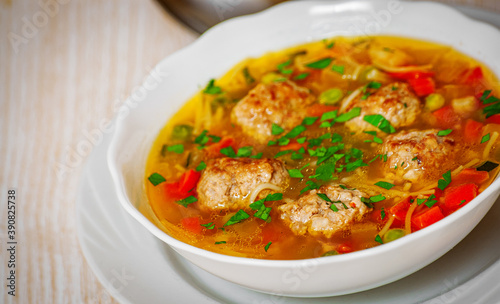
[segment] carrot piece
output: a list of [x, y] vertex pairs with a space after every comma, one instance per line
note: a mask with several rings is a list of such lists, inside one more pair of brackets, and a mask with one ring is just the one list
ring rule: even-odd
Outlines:
[[496, 114], [491, 116], [486, 119], [486, 123], [491, 124], [500, 124], [500, 114]]
[[469, 183], [473, 183], [479, 186], [484, 182], [489, 179], [489, 173], [485, 171], [478, 171], [474, 168], [467, 168], [463, 170], [462, 170], [458, 175], [453, 178], [451, 183], [450, 183], [449, 187], [452, 187], [461, 185]]
[[468, 183], [458, 186], [450, 187], [445, 190], [444, 197], [444, 205], [448, 212], [452, 212], [464, 206], [478, 195], [478, 186], [473, 183]]
[[314, 117], [318, 117], [327, 112], [332, 112], [330, 111], [338, 110], [339, 108], [335, 106], [324, 105], [320, 104], [315, 104], [307, 108], [307, 115], [310, 116]]
[[349, 242], [345, 242], [347, 243], [340, 244], [337, 249], [337, 252], [341, 254], [343, 254], [353, 252], [353, 250], [352, 246]]
[[418, 78], [416, 79], [409, 79], [408, 81], [410, 85], [418, 96], [420, 97], [428, 95], [435, 92], [435, 84], [433, 79], [431, 78]]
[[397, 220], [404, 221], [409, 208], [411, 206], [410, 197], [409, 197], [393, 206], [389, 209], [389, 212], [395, 216]]
[[411, 221], [413, 226], [418, 229], [422, 229], [444, 218], [444, 216], [440, 207], [438, 206], [434, 206], [425, 212], [413, 217]]
[[452, 106], [446, 106], [439, 109], [437, 110], [432, 113], [433, 115], [437, 120], [438, 125], [444, 128], [454, 127], [453, 126], [460, 121], [460, 116], [453, 110]]
[[295, 141], [293, 141], [286, 145], [280, 147], [280, 151], [292, 150], [297, 151], [301, 148], [306, 148], [308, 144], [307, 142], [301, 144]]
[[473, 86], [480, 84], [483, 81], [484, 77], [481, 67], [477, 66], [477, 67], [471, 69], [466, 72], [465, 75], [464, 84], [467, 84]]
[[201, 234], [203, 228], [200, 223], [200, 219], [197, 217], [188, 217], [190, 218], [185, 218], [181, 219], [181, 225], [187, 230], [193, 233], [200, 234]]
[[472, 143], [477, 143], [480, 139], [482, 134], [482, 130], [483, 124], [479, 122], [475, 121], [471, 119], [468, 119], [465, 124], [464, 131], [464, 137], [467, 142]]

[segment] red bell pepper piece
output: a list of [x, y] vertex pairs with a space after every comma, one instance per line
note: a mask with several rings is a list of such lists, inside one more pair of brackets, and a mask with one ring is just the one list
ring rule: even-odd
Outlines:
[[437, 110], [432, 113], [437, 120], [437, 124], [440, 126], [444, 128], [448, 128], [452, 127], [460, 121], [460, 116], [453, 110], [452, 106], [446, 106], [442, 108]]
[[281, 237], [282, 233], [282, 229], [277, 225], [272, 222], [271, 223], [265, 224], [263, 228], [262, 229], [262, 236], [263, 240], [262, 242], [263, 244], [267, 244], [270, 242], [274, 242], [278, 241]]
[[458, 186], [449, 187], [445, 190], [444, 199], [444, 205], [447, 210], [448, 211], [452, 212], [464, 206], [478, 195], [478, 186], [474, 183], [469, 183]]
[[477, 66], [477, 67], [471, 69], [466, 72], [465, 75], [464, 84], [467, 84], [473, 86], [480, 84], [484, 79], [484, 76], [481, 67]]
[[435, 84], [433, 79], [431, 78], [417, 78], [415, 79], [409, 79], [408, 81], [410, 85], [418, 96], [420, 97], [428, 95], [435, 92]]
[[201, 234], [203, 228], [200, 223], [200, 219], [197, 217], [188, 217], [190, 218], [185, 218], [181, 219], [181, 225], [187, 230], [193, 233], [200, 234]]
[[469, 183], [473, 183], [477, 185], [478, 186], [482, 184], [484, 182], [489, 179], [489, 173], [485, 171], [478, 171], [474, 168], [468, 168], [463, 170], [458, 174], [458, 175], [452, 178], [452, 181], [448, 187], [452, 187], [461, 185]]
[[435, 73], [431, 71], [411, 71], [407, 72], [397, 72], [387, 73], [393, 78], [394, 78], [402, 80], [425, 78], [433, 77]]
[[422, 229], [444, 218], [444, 216], [440, 207], [438, 206], [434, 206], [425, 212], [413, 217], [411, 222], [414, 227], [418, 229]]
[[491, 116], [486, 119], [486, 123], [491, 124], [500, 124], [500, 114], [496, 114]]
[[340, 244], [337, 249], [337, 252], [341, 254], [343, 254], [353, 252], [353, 249], [351, 244], [349, 243], [351, 242], [345, 242], [347, 243]]
[[483, 124], [479, 122], [475, 121], [471, 119], [468, 119], [465, 124], [464, 131], [464, 136], [465, 140], [469, 143], [477, 143], [480, 139], [482, 134], [482, 130]]
[[195, 194], [194, 190], [200, 178], [201, 173], [191, 169], [186, 172], [180, 177], [179, 181], [171, 183], [165, 183], [165, 190], [168, 197], [172, 199], [178, 200], [186, 198], [191, 195]]
[[399, 220], [404, 222], [409, 208], [411, 207], [410, 197], [408, 197], [390, 208], [389, 212], [395, 216], [395, 218]]

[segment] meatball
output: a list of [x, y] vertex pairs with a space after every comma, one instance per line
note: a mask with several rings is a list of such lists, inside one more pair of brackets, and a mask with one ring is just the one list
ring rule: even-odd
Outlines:
[[[284, 165], [280, 160], [268, 159], [257, 159], [241, 158], [237, 159], [229, 158], [217, 158], [208, 162], [206, 167], [201, 174], [200, 180], [197, 186], [197, 190], [200, 207], [206, 210], [222, 210], [220, 209], [234, 210], [248, 206], [247, 197], [255, 187], [263, 183], [269, 183], [285, 189], [289, 179], [288, 173]], [[265, 194], [268, 190], [261, 193]]]
[[386, 137], [380, 149], [382, 154], [387, 154], [387, 160], [384, 164], [384, 169], [386, 176], [394, 174], [396, 179], [402, 180], [415, 181], [422, 178], [436, 177], [447, 171], [452, 164], [455, 141], [451, 138], [447, 136], [436, 136], [439, 130], [435, 129], [421, 131], [403, 131]]
[[[316, 190], [312, 190], [297, 200], [288, 202], [278, 207], [282, 219], [288, 224], [293, 232], [298, 235], [303, 235], [307, 232], [315, 236], [322, 236], [331, 237], [334, 233], [348, 229], [353, 222], [361, 221], [365, 214], [371, 211], [361, 200], [361, 197], [367, 197], [366, 193], [356, 190], [350, 190], [344, 189], [337, 185], [325, 185]], [[338, 211], [331, 210], [331, 203], [318, 196], [317, 193], [323, 193], [332, 201]]]
[[233, 109], [231, 115], [231, 121], [242, 128], [243, 132], [261, 142], [265, 142], [272, 137], [271, 131], [273, 122], [286, 130], [290, 130], [294, 127], [300, 124], [305, 116], [307, 106], [314, 102], [314, 97], [310, 94], [308, 89], [300, 87], [289, 81], [277, 82], [269, 84], [259, 84], [244, 97]]
[[347, 112], [353, 108], [357, 107], [361, 107], [361, 115], [350, 120], [345, 123], [347, 127], [354, 131], [360, 132], [368, 130], [378, 130], [376, 127], [363, 120], [364, 116], [369, 115], [380, 114], [391, 123], [394, 128], [396, 128], [412, 125], [421, 111], [421, 104], [419, 99], [415, 96], [406, 83], [397, 82], [386, 85], [367, 97], [360, 89], [358, 94], [353, 100], [344, 99], [341, 108], [341, 112]]

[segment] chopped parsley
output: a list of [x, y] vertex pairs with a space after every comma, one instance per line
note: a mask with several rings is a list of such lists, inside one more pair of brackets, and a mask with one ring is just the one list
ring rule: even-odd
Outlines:
[[335, 44], [335, 41], [328, 42], [326, 39], [323, 39], [323, 43], [324, 43], [326, 48], [329, 49], [333, 48]]
[[220, 149], [220, 153], [227, 156], [231, 158], [235, 158], [236, 156], [236, 154], [234, 150], [231, 146], [230, 146]]
[[230, 218], [223, 226], [225, 227], [226, 226], [232, 225], [240, 222], [250, 217], [244, 210], [240, 209], [237, 213]]
[[376, 114], [372, 115], [367, 115], [363, 117], [363, 120], [378, 128], [383, 132], [391, 134], [396, 132], [395, 128], [391, 125], [389, 121], [379, 114]]
[[191, 196], [188, 197], [184, 199], [176, 201], [176, 203], [183, 206], [187, 208], [188, 205], [193, 203], [197, 202], [197, 198], [191, 195]]
[[222, 244], [226, 244], [226, 241], [219, 241], [214, 243], [216, 244], [214, 245]]
[[[335, 212], [338, 212], [339, 210], [337, 206], [336, 207], [335, 203], [332, 202], [331, 206], [330, 204], [330, 209]], [[335, 202], [338, 203], [340, 202]]]
[[251, 146], [244, 146], [246, 147], [239, 148], [236, 154], [236, 157], [247, 157], [251, 156], [253, 147]]
[[206, 168], [206, 163], [203, 161], [202, 160], [198, 166], [197, 166], [195, 170], [198, 171], [200, 171]]
[[448, 171], [442, 175], [443, 179], [439, 179], [438, 182], [438, 188], [443, 191], [451, 182], [451, 172], [450, 170]]
[[266, 252], [267, 252], [269, 248], [272, 243], [271, 240], [267, 245], [266, 244], [264, 248]]
[[184, 151], [184, 145], [182, 144], [175, 144], [177, 145], [167, 146], [167, 151], [169, 152], [173, 152], [178, 154], [182, 154]]
[[201, 132], [199, 136], [196, 137], [194, 141], [195, 143], [200, 145], [203, 146], [208, 143], [208, 142], [210, 138], [211, 137], [207, 136], [208, 132], [209, 131], [205, 130]]
[[248, 69], [248, 67], [244, 67], [246, 68], [243, 68], [242, 72], [244, 76], [245, 80], [247, 84], [251, 84], [255, 82], [255, 78], [253, 78]]
[[304, 192], [310, 191], [308, 190], [318, 189], [319, 187], [320, 186], [313, 181], [309, 180], [305, 182], [307, 186], [300, 191], [301, 196]]
[[315, 69], [323, 69], [329, 66], [332, 60], [332, 58], [329, 58], [327, 57], [305, 65], [307, 67]]
[[490, 140], [490, 133], [487, 134], [482, 137], [482, 138], [480, 143], [482, 144]]
[[299, 74], [292, 79], [297, 80], [302, 80], [308, 77], [309, 75], [309, 73], [305, 72], [300, 74]]
[[465, 203], [466, 201], [464, 198], [462, 201], [461, 199], [459, 206]]
[[295, 178], [304, 178], [304, 176], [301, 172], [304, 168], [308, 167], [310, 165], [309, 163], [299, 169], [288, 169], [288, 170], [290, 177]]
[[284, 132], [284, 129], [278, 125], [274, 123], [272, 124], [271, 133], [273, 135], [279, 135]]
[[490, 118], [489, 117], [500, 113], [500, 99], [492, 95], [490, 97], [491, 91], [492, 90], [488, 90], [483, 92], [482, 97], [481, 95], [480, 100], [484, 105], [489, 105], [483, 108], [483, 113], [486, 114], [486, 118]]
[[322, 193], [316, 193], [318, 197], [319, 197], [323, 200], [327, 202], [334, 203], [331, 200], [326, 194]]
[[302, 125], [309, 126], [315, 123], [318, 119], [318, 117], [307, 117], [303, 119], [302, 124]]
[[370, 202], [375, 203], [382, 201], [386, 199], [386, 197], [381, 194], [378, 194], [378, 195], [370, 197], [369, 200]]
[[380, 236], [380, 235], [377, 234], [376, 238], [375, 236], [375, 241], [381, 244], [383, 244], [383, 242]]
[[382, 221], [386, 216], [386, 213], [384, 207], [382, 207], [381, 210], [381, 217]]
[[394, 185], [394, 184], [382, 181], [378, 181], [380, 182], [375, 183], [375, 185], [383, 188], [387, 190], [389, 190], [396, 185]]
[[260, 151], [258, 154], [250, 156], [249, 158], [256, 159], [261, 159], [263, 155], [262, 151], [261, 153]]
[[336, 64], [332, 65], [332, 66], [331, 70], [338, 73], [342, 75], [344, 74], [345, 67], [342, 65], [334, 65]]
[[293, 69], [286, 69], [285, 67], [289, 66], [292, 62], [292, 60], [290, 59], [285, 62], [281, 63], [277, 65], [277, 68], [280, 73], [285, 75], [287, 74], [291, 74], [293, 71]]
[[451, 129], [445, 129], [447, 130], [442, 130], [438, 131], [437, 135], [440, 136], [445, 136], [450, 134], [453, 130]]
[[215, 228], [215, 224], [212, 222], [206, 224], [202, 224], [200, 225], [208, 229], [213, 229]]
[[360, 116], [361, 112], [361, 108], [360, 107], [356, 107], [347, 112], [342, 114], [335, 118], [334, 119], [335, 122], [345, 122], [350, 120], [356, 117]]
[[425, 203], [426, 206], [430, 208], [436, 203], [438, 202], [435, 195], [433, 193], [427, 200]]
[[322, 114], [320, 121], [324, 121], [333, 119], [337, 117], [338, 110], [333, 110], [335, 111], [326, 112]]
[[161, 183], [166, 181], [166, 179], [161, 175], [157, 173], [152, 173], [148, 178], [149, 181], [155, 186], [156, 186]]
[[203, 91], [203, 93], [212, 95], [219, 94], [223, 91], [222, 90], [220, 87], [216, 86], [215, 85], [215, 79], [211, 79]]
[[299, 126], [294, 127], [291, 131], [286, 134], [285, 137], [289, 139], [297, 137], [298, 135], [306, 130], [306, 127], [302, 125], [297, 125]]

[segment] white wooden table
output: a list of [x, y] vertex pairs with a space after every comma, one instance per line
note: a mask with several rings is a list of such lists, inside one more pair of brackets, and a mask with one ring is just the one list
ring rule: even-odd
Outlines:
[[[41, 1], [15, 0], [0, 0], [0, 186], [0, 303], [116, 303], [98, 281], [85, 262], [76, 237], [75, 216], [75, 202], [78, 183], [84, 161], [99, 138], [98, 134], [115, 115], [118, 107], [161, 59], [193, 41], [198, 35], [179, 23], [152, 0], [119, 0], [109, 1], [87, 0], [45, 0]], [[9, 259], [9, 241], [16, 241], [16, 297], [8, 295]], [[8, 240], [8, 190], [14, 190], [16, 207], [15, 240]], [[442, 2], [474, 5], [500, 13], [500, 0], [443, 0]]]

